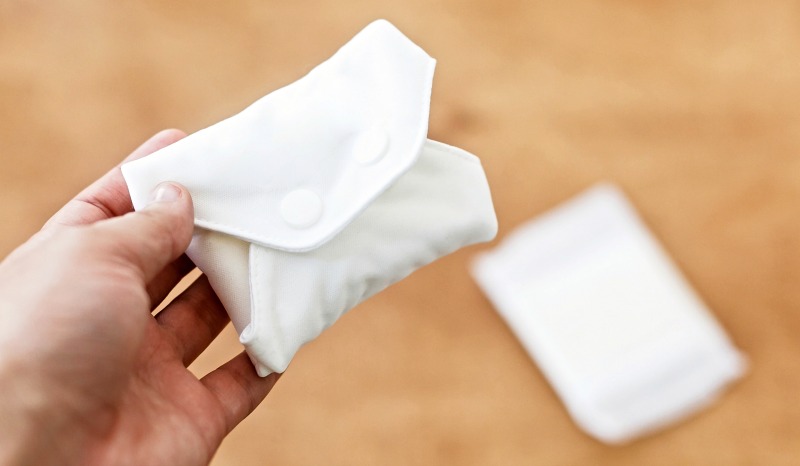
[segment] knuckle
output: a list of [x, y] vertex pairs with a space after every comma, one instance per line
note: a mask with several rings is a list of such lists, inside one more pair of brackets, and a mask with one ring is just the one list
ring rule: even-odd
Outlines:
[[145, 210], [140, 213], [147, 218], [151, 227], [143, 234], [147, 234], [151, 237], [145, 239], [155, 248], [155, 252], [160, 256], [169, 256], [173, 257], [179, 255], [182, 251], [182, 246], [178, 238], [180, 232], [180, 228], [174, 215], [166, 215], [152, 211]]

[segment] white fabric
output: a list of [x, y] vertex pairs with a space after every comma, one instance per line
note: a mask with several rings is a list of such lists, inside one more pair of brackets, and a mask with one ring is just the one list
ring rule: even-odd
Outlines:
[[474, 263], [473, 275], [562, 399], [575, 421], [588, 433], [605, 442], [616, 443], [626, 441], [678, 420], [711, 402], [724, 385], [743, 375], [745, 362], [618, 189], [608, 185], [601, 185], [534, 221], [519, 227], [493, 251], [481, 255]]
[[121, 167], [136, 210], [144, 206], [151, 191], [162, 181], [176, 181], [186, 186], [194, 198], [196, 230], [188, 255], [208, 277], [226, 309], [260, 375], [284, 371], [298, 348], [317, 336], [347, 310], [422, 266], [461, 247], [495, 237], [497, 226], [488, 186], [478, 159], [462, 150], [426, 139], [430, 93], [435, 61], [386, 21], [376, 21], [367, 27], [330, 58], [301, 79], [258, 100], [242, 112], [144, 158]]

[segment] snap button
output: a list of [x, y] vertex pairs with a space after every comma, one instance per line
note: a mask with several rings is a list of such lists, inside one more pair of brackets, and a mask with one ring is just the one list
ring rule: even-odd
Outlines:
[[387, 152], [389, 145], [389, 135], [383, 128], [376, 126], [368, 130], [356, 140], [354, 147], [354, 156], [357, 162], [363, 165], [369, 165], [374, 163], [381, 159]]
[[317, 222], [320, 218], [322, 213], [322, 199], [315, 193], [307, 189], [298, 189], [288, 193], [281, 202], [280, 207], [280, 214], [284, 221], [289, 225], [296, 228], [306, 228], [311, 226]]

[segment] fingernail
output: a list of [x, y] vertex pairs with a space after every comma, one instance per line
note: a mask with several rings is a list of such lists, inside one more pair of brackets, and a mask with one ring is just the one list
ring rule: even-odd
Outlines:
[[178, 200], [181, 196], [181, 191], [179, 187], [171, 183], [160, 183], [153, 192], [149, 203], [168, 202], [172, 202]]

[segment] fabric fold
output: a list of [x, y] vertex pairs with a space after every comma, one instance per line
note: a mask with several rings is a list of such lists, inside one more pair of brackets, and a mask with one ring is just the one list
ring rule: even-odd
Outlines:
[[[167, 179], [184, 184], [192, 192], [198, 226], [287, 251], [311, 250], [329, 240], [349, 223], [390, 185], [414, 164], [426, 140], [431, 88], [435, 61], [388, 22], [380, 20], [369, 25], [329, 59], [310, 71], [306, 76], [261, 98], [238, 114], [193, 134], [145, 158], [124, 165], [123, 170], [126, 179], [135, 180], [128, 185], [135, 208], [145, 205], [155, 180]], [[308, 227], [298, 228], [282, 219], [282, 202], [286, 193], [297, 190], [311, 191], [322, 200], [324, 208], [318, 221]]]

